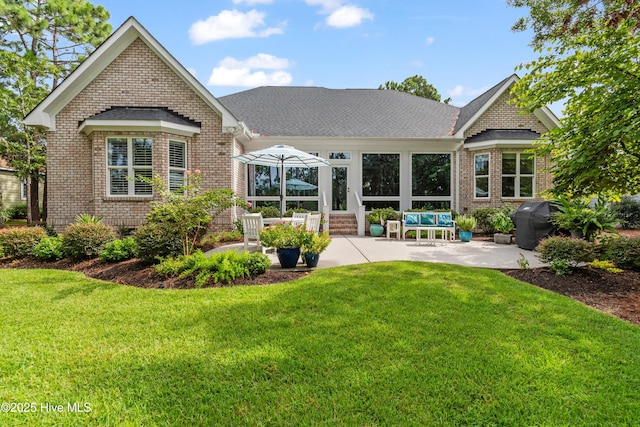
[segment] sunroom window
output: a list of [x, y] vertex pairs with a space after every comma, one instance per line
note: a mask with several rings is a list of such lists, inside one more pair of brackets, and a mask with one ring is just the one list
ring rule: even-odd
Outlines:
[[529, 198], [534, 196], [535, 166], [535, 158], [533, 154], [525, 153], [503, 153], [502, 158], [502, 197], [525, 198]]
[[152, 194], [152, 189], [150, 185], [137, 179], [138, 175], [147, 178], [152, 178], [152, 140], [149, 138], [108, 138], [107, 143], [108, 194], [112, 196], [147, 196]]

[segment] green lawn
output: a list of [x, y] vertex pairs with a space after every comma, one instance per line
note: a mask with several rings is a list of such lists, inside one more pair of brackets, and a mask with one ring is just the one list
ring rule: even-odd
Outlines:
[[[640, 408], [640, 328], [601, 313], [563, 297], [508, 278], [495, 271], [412, 262], [392, 262], [350, 266], [319, 270], [299, 281], [280, 285], [192, 290], [146, 290], [87, 279], [76, 273], [45, 270], [0, 270], [0, 403], [35, 412], [0, 412], [0, 425], [342, 425], [346, 426], [505, 425], [638, 425]], [[69, 404], [91, 411], [81, 413], [69, 411]], [[63, 405], [63, 413], [52, 412], [53, 405]]]

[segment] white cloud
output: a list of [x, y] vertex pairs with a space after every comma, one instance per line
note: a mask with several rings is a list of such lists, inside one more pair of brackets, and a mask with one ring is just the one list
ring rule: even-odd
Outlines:
[[425, 41], [426, 45], [432, 45], [434, 43], [435, 39], [434, 37], [428, 37]]
[[189, 35], [192, 42], [197, 45], [219, 40], [235, 38], [267, 37], [276, 34], [281, 34], [286, 23], [282, 23], [279, 27], [270, 27], [259, 31], [260, 28], [265, 27], [264, 17], [266, 13], [253, 10], [245, 13], [234, 10], [223, 10], [218, 15], [212, 16], [203, 21], [198, 21], [191, 26], [189, 30]]
[[373, 20], [374, 16], [368, 9], [364, 9], [356, 6], [346, 5], [333, 12], [328, 16], [326, 21], [329, 26], [337, 28], [346, 28], [360, 25], [365, 20]]
[[466, 105], [470, 101], [487, 91], [492, 86], [485, 86], [477, 89], [466, 87], [462, 85], [456, 85], [453, 89], [447, 90], [447, 94], [453, 99], [452, 105], [461, 106]]
[[240, 4], [245, 4], [249, 6], [252, 6], [258, 4], [271, 4], [273, 0], [233, 0], [233, 4], [237, 5]]
[[367, 9], [351, 4], [345, 4], [345, 0], [305, 0], [308, 5], [313, 6], [321, 6], [319, 14], [328, 15], [325, 22], [328, 26], [336, 28], [348, 28], [362, 24], [366, 20], [374, 20], [374, 14]]
[[[220, 61], [217, 67], [214, 68], [208, 80], [208, 85], [215, 86], [233, 86], [246, 87], [269, 86], [283, 86], [292, 83], [292, 75], [285, 70], [291, 66], [292, 62], [288, 59], [276, 57], [272, 55], [261, 53], [257, 55], [244, 60], [240, 60], [231, 57], [227, 57]], [[268, 73], [262, 70], [273, 70]]]

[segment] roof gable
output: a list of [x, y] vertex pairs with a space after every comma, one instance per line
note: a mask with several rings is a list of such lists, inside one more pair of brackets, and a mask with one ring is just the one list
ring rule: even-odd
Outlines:
[[[473, 100], [468, 104], [461, 108], [459, 117], [454, 129], [454, 135], [463, 139], [465, 131], [475, 123], [503, 94], [508, 91], [513, 84], [520, 79], [517, 75], [513, 74], [500, 82]], [[559, 122], [556, 116], [546, 106], [537, 110], [533, 113], [543, 124], [549, 130], [559, 126]]]
[[25, 117], [24, 124], [42, 127], [55, 131], [55, 119], [57, 114], [68, 104], [129, 46], [137, 39], [141, 40], [189, 86], [214, 111], [222, 117], [223, 130], [241, 127], [236, 118], [194, 77], [133, 17], [130, 17], [72, 73], [33, 110]]

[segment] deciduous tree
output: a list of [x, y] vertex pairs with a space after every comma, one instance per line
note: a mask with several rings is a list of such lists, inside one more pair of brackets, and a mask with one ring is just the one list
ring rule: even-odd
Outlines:
[[54, 88], [99, 44], [111, 33], [111, 26], [106, 22], [110, 14], [101, 6], [95, 6], [85, 0], [0, 0], [0, 154], [8, 160], [11, 166], [17, 169], [19, 176], [27, 181], [28, 223], [39, 221], [38, 181], [45, 168], [46, 142], [43, 135], [37, 129], [25, 127], [22, 120]]
[[[440, 102], [442, 98], [438, 91], [433, 85], [429, 84], [425, 78], [419, 75], [417, 75], [406, 78], [401, 84], [393, 81], [387, 81], [384, 85], [380, 85], [378, 89], [385, 90], [394, 90], [407, 93], [421, 97], [434, 100]], [[443, 103], [450, 103], [450, 98], [447, 98]]]
[[574, 196], [605, 195], [615, 197], [624, 194], [640, 192], [640, 59], [640, 4], [635, 0], [507, 0], [511, 6], [529, 8], [530, 15], [519, 20], [514, 26], [515, 32], [531, 28], [535, 34], [531, 44], [540, 55], [538, 59], [520, 67], [528, 73], [513, 87], [517, 104], [529, 111], [560, 101], [566, 101], [560, 126], [549, 133], [538, 148], [541, 155], [550, 155], [553, 161], [554, 193]]

